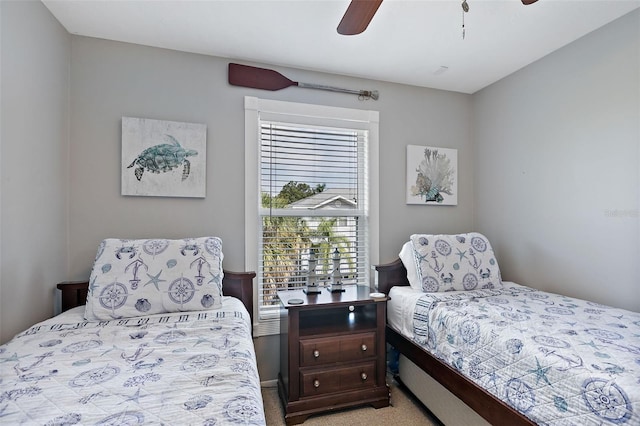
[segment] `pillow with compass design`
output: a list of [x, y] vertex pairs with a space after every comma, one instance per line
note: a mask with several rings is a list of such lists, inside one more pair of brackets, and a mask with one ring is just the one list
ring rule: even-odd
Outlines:
[[217, 237], [199, 237], [173, 240], [167, 239], [105, 239], [100, 243], [90, 277], [85, 314], [86, 320], [108, 320], [171, 312], [189, 311], [220, 308], [222, 302], [223, 256], [221, 239]]
[[410, 237], [416, 268], [418, 285], [423, 292], [435, 292], [491, 289], [502, 288], [501, 273], [494, 252], [487, 238], [478, 232], [450, 235], [414, 234]]

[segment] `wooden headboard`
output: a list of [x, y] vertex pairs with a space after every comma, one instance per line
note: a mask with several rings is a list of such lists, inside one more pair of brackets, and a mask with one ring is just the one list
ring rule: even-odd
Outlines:
[[[253, 278], [256, 276], [256, 272], [236, 272], [224, 270], [223, 285], [223, 295], [232, 296], [240, 299], [248, 311], [253, 322]], [[57, 284], [57, 288], [62, 292], [61, 306], [63, 312], [74, 307], [83, 305], [86, 303], [88, 288], [88, 281], [66, 281]]]
[[388, 295], [390, 289], [394, 286], [410, 286], [407, 277], [407, 270], [400, 259], [397, 259], [389, 264], [377, 265], [375, 267], [378, 273], [378, 291]]

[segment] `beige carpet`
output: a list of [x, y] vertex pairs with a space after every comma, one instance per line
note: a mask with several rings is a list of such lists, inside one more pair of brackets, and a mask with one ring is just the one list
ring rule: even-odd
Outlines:
[[[391, 406], [379, 409], [369, 406], [365, 406], [310, 416], [302, 425], [307, 426], [322, 425], [341, 426], [362, 426], [385, 425], [430, 425], [437, 426], [441, 424], [438, 420], [431, 416], [429, 412], [409, 393], [397, 384], [392, 378], [387, 378], [391, 393]], [[284, 414], [278, 395], [277, 388], [271, 387], [262, 389], [267, 426], [278, 426], [285, 425]]]

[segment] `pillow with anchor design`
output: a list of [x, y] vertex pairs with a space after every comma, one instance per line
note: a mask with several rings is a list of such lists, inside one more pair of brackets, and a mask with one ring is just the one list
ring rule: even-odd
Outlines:
[[434, 292], [457, 291], [502, 288], [501, 273], [494, 252], [487, 238], [479, 233], [466, 233], [451, 235], [412, 234], [410, 238], [416, 267], [418, 281], [423, 292]]
[[220, 308], [222, 302], [223, 256], [221, 239], [217, 237], [200, 237], [176, 240], [162, 239], [105, 239], [100, 243], [90, 277], [85, 314], [86, 320], [109, 320], [172, 312], [190, 311]]

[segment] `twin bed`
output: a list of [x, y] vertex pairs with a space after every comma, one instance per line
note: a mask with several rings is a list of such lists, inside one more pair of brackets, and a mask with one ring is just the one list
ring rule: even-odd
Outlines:
[[446, 424], [543, 425], [640, 425], [640, 314], [577, 299], [540, 291], [513, 283], [502, 281], [498, 265], [488, 240], [481, 233], [455, 235], [413, 235], [395, 262], [378, 266], [378, 290], [389, 295], [386, 339], [400, 354], [400, 379]]
[[222, 241], [213, 237], [179, 240], [106, 240], [100, 245], [89, 283], [61, 283], [63, 313], [31, 327], [0, 348], [0, 423], [58, 425], [87, 424], [109, 425], [162, 424], [207, 425], [235, 424], [266, 425], [251, 329], [251, 320], [254, 273], [236, 273], [222, 270]]

